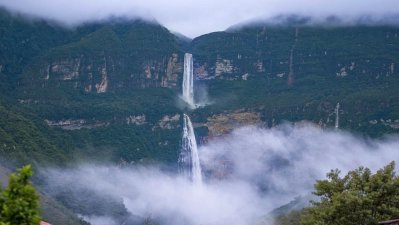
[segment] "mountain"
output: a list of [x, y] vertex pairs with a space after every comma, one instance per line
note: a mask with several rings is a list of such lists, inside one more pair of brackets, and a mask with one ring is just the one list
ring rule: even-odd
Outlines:
[[[240, 126], [253, 125], [268, 127], [276, 126], [287, 121], [299, 124], [310, 122], [322, 128], [331, 128], [335, 126], [336, 106], [339, 102], [339, 128], [378, 138], [399, 131], [399, 28], [391, 25], [363, 24], [353, 26], [333, 25], [308, 25], [307, 19], [293, 17], [282, 23], [271, 23], [241, 24], [225, 31], [206, 34], [191, 40], [176, 34], [153, 22], [120, 18], [84, 24], [74, 28], [67, 28], [54, 22], [12, 14], [1, 8], [0, 15], [0, 164], [11, 168], [28, 163], [40, 166], [69, 166], [81, 162], [112, 162], [120, 165], [133, 164], [155, 164], [162, 163], [167, 170], [175, 170], [181, 138], [182, 112], [189, 113], [192, 119], [201, 143], [217, 136], [225, 134]], [[205, 106], [191, 111], [179, 97], [183, 73], [183, 54], [190, 51], [194, 57], [194, 68], [196, 97], [206, 102]], [[69, 213], [56, 212], [59, 218], [68, 218]], [[50, 201], [44, 207], [59, 204]]]
[[[178, 43], [182, 42], [165, 28], [152, 22], [114, 18], [107, 21], [88, 23], [75, 28], [66, 28], [50, 21], [28, 18], [1, 10], [0, 15], [1, 20], [0, 73], [2, 80], [0, 87], [2, 97], [7, 104], [24, 113], [31, 114], [40, 125], [47, 126], [48, 133], [47, 138], [53, 140], [55, 146], [65, 150], [70, 156], [76, 154], [72, 149], [108, 147], [115, 147], [114, 138], [121, 133], [126, 136], [125, 141], [120, 140], [120, 151], [127, 151], [131, 148], [145, 152], [118, 153], [112, 160], [120, 161], [140, 159], [151, 153], [147, 152], [148, 148], [158, 149], [157, 145], [166, 146], [169, 142], [159, 138], [152, 138], [147, 143], [148, 133], [162, 132], [168, 137], [169, 129], [158, 129], [160, 123], [165, 123], [170, 127], [177, 127], [175, 115], [180, 111], [175, 105], [176, 97], [182, 73], [182, 53]], [[96, 137], [102, 129], [106, 129], [107, 137]], [[63, 138], [49, 137], [55, 134]], [[126, 155], [142, 155], [140, 158]], [[79, 128], [97, 128], [81, 130]], [[177, 148], [176, 144], [171, 144], [173, 148]], [[136, 135], [139, 140], [131, 138]], [[34, 162], [39, 159], [33, 157]], [[169, 117], [174, 118], [169, 122]]]
[[[84, 24], [74, 28], [66, 28], [53, 22], [14, 15], [2, 9], [0, 16], [2, 38], [0, 56], [2, 82], [0, 88], [7, 110], [16, 111], [28, 117], [27, 121], [40, 128], [32, 133], [40, 133], [66, 159], [60, 161], [74, 161], [84, 155], [92, 159], [94, 149], [101, 149], [96, 160], [105, 157], [117, 162], [156, 161], [161, 160], [173, 163], [176, 159], [180, 133], [181, 114], [185, 104], [178, 98], [183, 72], [183, 53], [188, 51], [194, 54], [194, 70], [198, 92], [207, 92], [211, 104], [190, 112], [201, 137], [220, 135], [242, 125], [255, 124], [274, 126], [286, 121], [310, 121], [324, 127], [334, 127], [336, 103], [340, 103], [340, 127], [373, 136], [396, 132], [399, 125], [399, 107], [397, 99], [399, 30], [396, 26], [364, 25], [353, 26], [333, 25], [325, 26], [308, 24], [309, 18], [289, 17], [282, 23], [260, 23], [236, 26], [226, 31], [207, 34], [191, 40], [172, 33], [160, 25], [152, 22], [119, 18]], [[39, 156], [31, 158], [38, 162], [43, 157]]]
[[[218, 32], [204, 35], [192, 40], [191, 48], [196, 60], [196, 76], [205, 82], [209, 93], [214, 99], [224, 99], [210, 107], [219, 108], [220, 113], [227, 109], [245, 108], [259, 113], [261, 119], [271, 126], [284, 120], [293, 121], [308, 120], [323, 126], [333, 126], [335, 118], [334, 107], [340, 102], [341, 127], [377, 136], [387, 132], [394, 132], [398, 124], [398, 109], [397, 98], [398, 72], [397, 67], [398, 63], [399, 29], [393, 26], [343, 26], [275, 25], [255, 24], [224, 32]], [[231, 92], [233, 96], [227, 97]]]
[[[16, 111], [39, 129], [31, 132], [41, 134], [64, 158], [65, 162], [87, 157], [92, 158], [94, 149], [101, 149], [96, 161], [104, 156], [115, 162], [158, 161], [174, 162], [177, 155], [180, 132], [181, 115], [185, 104], [178, 98], [183, 72], [183, 53], [188, 51], [194, 54], [194, 71], [199, 92], [207, 92], [211, 104], [190, 112], [201, 137], [216, 136], [229, 131], [238, 126], [249, 124], [261, 124], [265, 126], [274, 126], [286, 121], [310, 121], [324, 127], [334, 127], [336, 103], [340, 103], [340, 127], [373, 136], [396, 132], [399, 125], [399, 107], [397, 99], [399, 30], [396, 26], [365, 25], [351, 26], [333, 25], [325, 26], [308, 24], [309, 18], [290, 17], [283, 23], [260, 23], [237, 26], [226, 31], [207, 34], [191, 40], [172, 33], [160, 25], [152, 22], [119, 18], [84, 24], [74, 28], [66, 28], [53, 22], [11, 14], [2, 9], [0, 15], [1, 33], [0, 60], [2, 81], [0, 88], [2, 97], [7, 106], [3, 110]], [[39, 161], [45, 156], [27, 157]]]

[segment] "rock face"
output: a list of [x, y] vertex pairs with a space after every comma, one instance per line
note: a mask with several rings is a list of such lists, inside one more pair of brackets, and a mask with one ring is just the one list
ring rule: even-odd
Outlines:
[[[329, 29], [311, 26], [298, 28], [294, 26], [278, 27], [267, 25], [267, 33], [265, 26], [260, 24], [227, 31], [208, 34], [195, 38], [192, 42], [193, 56], [200, 55], [196, 62], [197, 67], [205, 66], [207, 73], [200, 73], [205, 74], [211, 79], [214, 77], [218, 79], [239, 80], [243, 74], [262, 76], [287, 79], [288, 85], [295, 85], [297, 79], [312, 74], [331, 77], [335, 76], [341, 78], [357, 76], [362, 79], [377, 78], [383, 76], [389, 76], [397, 73], [394, 65], [398, 63], [396, 53], [392, 52], [392, 47], [399, 45], [398, 38], [390, 38], [386, 41], [386, 34], [398, 33], [398, 28], [390, 27], [337, 27]], [[365, 46], [373, 46], [372, 49]]]
[[381, 118], [378, 122], [378, 120], [371, 120], [370, 119], [369, 124], [374, 125], [381, 124], [385, 126], [389, 127], [393, 129], [399, 129], [399, 119], [387, 119], [385, 120]]
[[[224, 79], [229, 80], [247, 80], [253, 77], [267, 77], [273, 79], [287, 79], [288, 84], [295, 85], [294, 73], [299, 78], [312, 74], [340, 78], [358, 76], [362, 79], [369, 77], [376, 79], [382, 76], [392, 76], [396, 74], [395, 64], [399, 63], [392, 48], [398, 45], [398, 38], [390, 38], [386, 44], [386, 33], [398, 33], [397, 28], [344, 28], [325, 29], [318, 27], [297, 28], [293, 27], [272, 27], [266, 29], [264, 25], [245, 28], [232, 31], [207, 34], [193, 40], [189, 45], [194, 57], [194, 75], [196, 80]], [[96, 30], [81, 35], [80, 41], [64, 40], [64, 44], [52, 48], [41, 56], [32, 60], [22, 77], [19, 87], [29, 89], [33, 86], [44, 89], [49, 88], [61, 90], [72, 89], [88, 93], [99, 93], [124, 91], [139, 88], [150, 88], [159, 87], [179, 89], [183, 71], [183, 49], [169, 31], [158, 25], [134, 23], [120, 27], [116, 25], [105, 25]], [[375, 52], [371, 52], [363, 46], [374, 43]], [[330, 43], [334, 40], [342, 40], [332, 47]], [[1, 62], [1, 70], [8, 67]], [[354, 58], [357, 54], [363, 57]]]
[[179, 58], [178, 54], [174, 53], [170, 58], [169, 56], [168, 63], [166, 69], [166, 75], [162, 77], [161, 87], [175, 88], [177, 86], [179, 75], [183, 73], [183, 67], [181, 62], [179, 62]]
[[65, 130], [77, 130], [85, 128], [86, 129], [91, 129], [95, 128], [109, 125], [109, 122], [96, 121], [92, 122], [87, 122], [86, 120], [82, 119], [69, 119], [56, 121], [48, 120], [46, 118], [45, 122], [46, 122], [48, 126], [53, 127], [58, 127]]
[[218, 58], [215, 64], [215, 76], [217, 77], [221, 75], [222, 74], [229, 74], [233, 73], [233, 68], [234, 70], [233, 64], [231, 60]]
[[82, 56], [75, 58], [65, 58], [54, 60], [47, 64], [43, 65], [39, 71], [42, 78], [42, 83], [41, 87], [44, 88], [54, 85], [61, 85], [63, 84], [68, 85], [72, 88], [84, 91], [88, 93], [94, 91], [97, 93], [103, 93], [107, 92], [109, 85], [109, 74], [115, 74], [115, 66], [113, 58], [104, 56], [98, 63], [94, 64], [89, 62], [93, 59]]
[[73, 59], [66, 59], [54, 62], [54, 63], [44, 66], [46, 67], [42, 70], [43, 72], [43, 76], [45, 80], [49, 80], [50, 78], [50, 73], [52, 78], [53, 77], [59, 77], [59, 79], [64, 80], [70, 80], [75, 79], [80, 76], [79, 75], [81, 60], [80, 58], [75, 58]]
[[253, 125], [259, 125], [261, 122], [260, 116], [257, 112], [243, 111], [239, 111], [231, 112], [220, 114], [214, 115], [208, 118], [205, 126], [208, 127], [209, 132], [209, 136], [212, 137], [218, 136], [229, 133], [234, 129], [244, 126]]
[[126, 124], [142, 125], [146, 123], [146, 117], [143, 113], [143, 115], [135, 116], [130, 116], [126, 118]]
[[178, 88], [178, 84], [182, 73], [182, 62], [179, 62], [179, 58], [178, 54], [174, 53], [168, 57], [168, 62], [164, 64], [160, 61], [152, 60], [143, 62], [143, 65], [138, 72], [129, 74], [129, 71], [124, 71], [122, 61], [117, 61], [111, 56], [104, 56], [100, 58], [94, 58], [86, 56], [75, 58], [64, 58], [52, 61], [41, 66], [39, 73], [42, 79], [37, 82], [24, 82], [30, 85], [35, 83], [42, 88], [58, 86], [67, 86], [89, 93], [93, 92], [100, 93], [104, 93], [108, 91], [117, 91], [121, 88], [142, 88], [153, 87]]
[[105, 62], [104, 66], [100, 69], [100, 75], [101, 79], [100, 82], [95, 85], [97, 93], [105, 93], [107, 91], [108, 85], [108, 76], [107, 69], [106, 60], [104, 60]]
[[180, 125], [179, 123], [180, 121], [180, 114], [176, 114], [172, 116], [167, 115], [163, 116], [163, 118], [158, 122], [157, 126], [153, 127], [153, 129], [157, 128], [166, 129], [174, 129], [181, 126]]
[[256, 72], [261, 73], [265, 72], [267, 70], [265, 70], [263, 62], [260, 60], [258, 60], [254, 65], [256, 68]]
[[86, 27], [85, 26], [78, 28], [86, 31], [81, 34], [80, 40], [65, 40], [66, 44], [56, 46], [32, 59], [23, 73], [19, 82], [19, 87], [22, 92], [39, 88], [45, 90], [56, 89], [60, 91], [70, 92], [97, 93], [128, 91], [133, 89], [162, 87], [169, 88], [180, 88], [178, 84], [182, 74], [182, 54], [175, 38], [168, 30], [159, 25], [137, 21], [122, 23], [99, 24], [98, 28]]

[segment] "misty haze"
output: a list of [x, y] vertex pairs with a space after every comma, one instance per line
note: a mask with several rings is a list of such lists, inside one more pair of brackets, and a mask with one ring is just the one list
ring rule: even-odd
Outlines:
[[399, 223], [399, 178], [396, 164], [399, 158], [399, 5], [395, 0], [365, 1], [256, 0], [242, 1], [132, 1], [22, 0], [16, 1], [0, 0], [0, 224], [13, 225], [314, 225], [394, 225]]

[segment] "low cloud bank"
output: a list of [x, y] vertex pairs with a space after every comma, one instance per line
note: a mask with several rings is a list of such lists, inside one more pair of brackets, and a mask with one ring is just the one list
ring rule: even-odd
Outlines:
[[373, 0], [365, 2], [364, 0], [344, 0], [324, 1], [302, 0], [238, 0], [234, 1], [224, 0], [215, 1], [207, 0], [200, 1], [190, 0], [186, 1], [174, 0], [167, 1], [155, 0], [137, 1], [115, 0], [111, 1], [105, 0], [86, 1], [76, 0], [17, 0], [13, 1], [9, 0], [0, 0], [0, 5], [14, 11], [20, 12], [35, 16], [52, 19], [66, 24], [73, 25], [95, 20], [101, 20], [110, 16], [134, 18], [140, 18], [152, 20], [156, 20], [170, 29], [184, 34], [192, 38], [206, 33], [224, 30], [228, 27], [241, 22], [252, 20], [258, 18], [268, 18], [276, 15], [285, 14], [293, 14], [306, 15], [314, 17], [329, 15], [336, 15], [341, 18], [349, 18], [358, 17], [362, 15], [368, 15], [380, 17], [386, 14], [397, 14], [399, 11], [399, 5], [396, 0]]
[[[390, 162], [399, 158], [399, 138], [393, 137], [379, 141], [362, 139], [345, 132], [325, 131], [312, 127], [301, 127], [283, 126], [278, 128], [264, 129], [249, 127], [236, 130], [231, 134], [211, 141], [199, 150], [206, 177], [204, 185], [194, 185], [178, 175], [164, 172], [156, 168], [121, 168], [113, 166], [83, 165], [77, 168], [66, 170], [49, 169], [43, 172], [48, 190], [56, 196], [66, 193], [69, 198], [82, 198], [89, 193], [117, 202], [129, 216], [122, 219], [103, 213], [84, 215], [95, 225], [108, 216], [107, 220], [134, 224], [138, 224], [151, 220], [159, 224], [193, 224], [214, 225], [227, 224], [244, 225], [257, 223], [262, 220], [264, 224], [273, 223], [266, 215], [275, 208], [288, 203], [296, 197], [307, 195], [312, 191], [315, 180], [323, 178], [330, 169], [338, 168], [345, 172], [363, 165], [375, 171]], [[97, 208], [105, 207], [103, 202], [99, 200], [94, 202], [80, 202], [79, 204], [93, 205]], [[107, 208], [105, 212], [113, 211]]]

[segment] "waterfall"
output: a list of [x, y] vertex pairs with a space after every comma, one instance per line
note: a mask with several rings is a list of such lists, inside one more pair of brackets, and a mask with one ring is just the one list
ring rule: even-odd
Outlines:
[[336, 118], [335, 121], [335, 129], [338, 129], [339, 127], [339, 109], [340, 105], [338, 102], [335, 109]]
[[179, 158], [179, 172], [190, 179], [194, 184], [202, 184], [202, 174], [201, 167], [199, 159], [198, 149], [195, 136], [193, 127], [190, 119], [185, 113], [183, 116], [184, 123], [183, 128], [182, 146], [181, 151]]
[[191, 108], [195, 108], [194, 97], [194, 93], [193, 86], [194, 88], [193, 81], [193, 59], [192, 54], [188, 53], [185, 53], [184, 60], [184, 70], [182, 88], [182, 97], [185, 102], [188, 103]]

